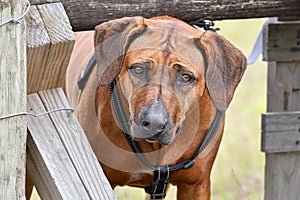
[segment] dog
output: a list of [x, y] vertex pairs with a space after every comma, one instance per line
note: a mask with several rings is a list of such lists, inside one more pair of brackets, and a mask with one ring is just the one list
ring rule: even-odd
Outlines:
[[[177, 186], [177, 199], [210, 199], [210, 174], [221, 140], [224, 128], [225, 112], [233, 98], [234, 92], [243, 75], [247, 65], [245, 55], [222, 36], [212, 31], [205, 31], [197, 29], [182, 21], [168, 16], [162, 16], [149, 19], [141, 17], [127, 17], [106, 22], [96, 26], [95, 31], [77, 34], [74, 49], [67, 71], [64, 85], [64, 89], [72, 107], [74, 108], [79, 121], [112, 187], [127, 185], [137, 187], [148, 188], [152, 199], [164, 199], [166, 187], [170, 184]], [[82, 89], [78, 85], [78, 76], [84, 83]], [[157, 193], [155, 191], [159, 186], [161, 191]], [[91, 60], [94, 54], [94, 65]]]

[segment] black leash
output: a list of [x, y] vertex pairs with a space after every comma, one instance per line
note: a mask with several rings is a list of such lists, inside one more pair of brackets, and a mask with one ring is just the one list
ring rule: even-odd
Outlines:
[[82, 92], [85, 86], [87, 81], [89, 78], [89, 77], [93, 70], [96, 65], [96, 57], [95, 52], [92, 57], [90, 59], [86, 69], [83, 71], [81, 73], [78, 78], [78, 83], [77, 81], [78, 85], [80, 91], [81, 89], [81, 93]]
[[119, 91], [116, 81], [114, 80], [110, 85], [110, 93], [112, 101], [112, 106], [119, 125], [123, 132], [123, 134], [131, 148], [141, 162], [150, 169], [153, 170], [154, 178], [151, 186], [145, 188], [145, 191], [151, 195], [151, 199], [160, 199], [165, 197], [166, 193], [167, 184], [169, 183], [170, 173], [177, 170], [191, 168], [195, 162], [196, 157], [206, 148], [213, 139], [219, 127], [222, 117], [223, 112], [218, 110], [214, 119], [204, 138], [202, 143], [197, 150], [189, 160], [179, 163], [175, 165], [169, 165], [157, 166], [150, 163], [144, 156], [137, 142], [133, 140], [130, 134], [128, 121], [123, 108], [120, 98]]

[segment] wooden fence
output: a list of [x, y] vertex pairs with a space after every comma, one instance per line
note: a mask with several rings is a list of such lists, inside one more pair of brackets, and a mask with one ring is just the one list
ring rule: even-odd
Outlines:
[[[21, 112], [26, 110], [26, 57], [25, 24], [13, 24], [9, 23], [0, 27], [0, 111], [0, 116]], [[7, 118], [0, 120], [0, 199], [24, 199], [24, 195], [26, 150], [26, 137], [27, 129], [25, 116], [19, 116], [11, 118]], [[10, 1], [7, 1], [5, 5], [0, 1], [0, 23], [4, 22], [12, 17], [11, 15], [20, 16], [22, 13], [25, 6], [24, 2], [14, 0]]]
[[268, 84], [267, 109], [268, 113], [262, 115], [262, 149], [266, 154], [265, 183], [265, 200], [279, 200], [284, 199], [295, 200], [300, 199], [300, 108], [300, 21], [275, 21], [270, 22], [264, 29], [264, 59], [268, 61]]
[[97, 160], [85, 135], [80, 126], [74, 113], [69, 110], [70, 107], [64, 93], [60, 87], [62, 83], [75, 40], [75, 36], [73, 32], [64, 9], [61, 3], [54, 3], [52, 4], [45, 4], [31, 7], [30, 13], [26, 16], [27, 26], [27, 35], [29, 35], [27, 42], [28, 57], [27, 74], [28, 82], [27, 111], [35, 113], [43, 113], [57, 109], [64, 108], [64, 110], [47, 114], [39, 117], [28, 117], [28, 128], [29, 132], [28, 141], [28, 149], [27, 170], [42, 199], [115, 199], [115, 196]]
[[[232, 19], [252, 18], [263, 17], [277, 17], [275, 16], [293, 17], [300, 16], [300, 5], [299, 0], [267, 0], [263, 1], [253, 0], [237, 0], [233, 1], [225, 0], [212, 1], [206, 0], [202, 1], [196, 0], [165, 0], [161, 1], [157, 0], [105, 0], [97, 1], [75, 0], [61, 0], [74, 30], [76, 31], [83, 30], [93, 30], [95, 26], [105, 21], [127, 16], [143, 16], [147, 18], [162, 15], [168, 15], [187, 21], [192, 21], [201, 18], [210, 18], [215, 20]], [[32, 0], [32, 4], [41, 4], [47, 2], [54, 2], [60, 0]]]
[[[298, 21], [286, 21], [287, 17], [291, 20], [300, 19], [300, 0], [245, 1], [210, 1], [178, 0], [158, 1], [154, 0], [136, 1], [105, 0], [100, 2], [76, 0], [72, 1], [62, 0], [62, 3], [42, 4], [46, 2], [56, 2], [56, 0], [32, 0], [30, 12], [26, 17], [26, 22], [27, 29], [25, 34], [25, 23], [17, 24], [9, 24], [0, 27], [0, 117], [8, 114], [21, 112], [26, 110], [31, 113], [44, 113], [59, 108], [70, 108], [65, 96], [60, 87], [75, 40], [73, 30], [85, 30], [92, 29], [97, 24], [107, 20], [125, 16], [140, 15], [147, 17], [158, 15], [168, 14], [188, 21], [204, 17], [216, 19], [243, 18], [284, 16], [285, 21], [269, 23], [264, 32], [264, 59], [269, 62], [268, 85], [268, 112], [277, 112], [264, 114], [262, 121], [262, 150], [266, 152], [266, 166], [265, 199], [299, 199], [300, 177], [300, 113], [300, 64], [299, 57], [300, 41], [300, 29]], [[112, 199], [116, 198], [74, 114], [70, 109], [58, 112], [54, 112], [38, 117], [20, 115], [16, 117], [0, 119], [0, 199], [25, 199], [25, 170], [27, 125], [28, 127], [28, 148], [27, 165], [29, 173], [42, 199]], [[21, 15], [26, 3], [22, 0], [0, 1], [0, 23], [8, 18]]]

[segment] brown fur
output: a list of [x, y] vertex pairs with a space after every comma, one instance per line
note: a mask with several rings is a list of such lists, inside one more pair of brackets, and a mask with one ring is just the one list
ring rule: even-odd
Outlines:
[[[127, 115], [133, 117], [137, 122], [139, 113], [152, 102], [157, 100], [161, 101], [168, 112], [174, 126], [167, 140], [174, 139], [171, 145], [167, 146], [157, 143], [150, 143], [146, 141], [140, 141], [139, 144], [147, 159], [154, 164], [175, 164], [189, 159], [199, 147], [216, 114], [217, 109], [225, 111], [231, 100], [235, 89], [241, 78], [246, 66], [245, 58], [241, 52], [221, 36], [215, 33], [199, 31], [179, 20], [166, 16], [149, 19], [139, 17], [131, 18], [124, 18], [107, 22], [96, 27], [95, 40], [95, 48], [98, 65], [94, 70], [88, 81], [79, 101], [79, 92], [77, 86], [77, 78], [81, 71], [85, 69], [93, 48], [89, 39], [81, 40], [77, 43], [67, 71], [65, 89], [71, 104], [75, 109], [79, 120], [108, 179], [113, 187], [120, 185], [127, 185], [143, 187], [151, 185], [152, 179], [152, 173], [133, 154], [116, 121], [112, 109], [108, 85], [116, 77], [121, 93], [121, 98]], [[189, 169], [176, 171], [171, 174], [170, 183], [178, 186], [177, 199], [210, 199], [210, 175], [212, 166], [218, 150], [224, 125], [224, 116], [215, 138], [210, 144], [197, 158], [193, 167]], [[128, 72], [128, 67], [135, 63], [146, 59], [152, 64], [147, 77], [149, 83], [140, 88], [140, 80]], [[195, 76], [198, 81], [186, 87], [178, 87], [174, 85], [176, 70], [176, 64], [179, 64]], [[160, 35], [150, 35], [155, 31], [168, 34], [168, 46], [164, 48], [165, 43], [159, 44], [153, 44], [160, 39]], [[176, 136], [174, 131], [183, 122], [183, 129], [181, 134]], [[80, 34], [79, 38], [91, 38], [92, 32]], [[140, 49], [138, 48], [148, 44], [147, 48]], [[105, 44], [112, 36], [114, 39]], [[110, 61], [106, 61], [112, 58], [117, 58]], [[173, 48], [172, 51], [165, 48]], [[84, 41], [88, 42], [83, 45]]]

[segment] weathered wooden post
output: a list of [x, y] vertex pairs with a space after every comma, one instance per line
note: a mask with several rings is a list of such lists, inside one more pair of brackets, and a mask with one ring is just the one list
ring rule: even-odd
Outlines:
[[[38, 117], [28, 116], [28, 147], [27, 166], [29, 175], [36, 187], [41, 199], [116, 199], [113, 191], [105, 176], [97, 159], [74, 113], [70, 110], [70, 106], [64, 93], [61, 88], [66, 69], [70, 58], [75, 40], [75, 36], [63, 6], [61, 3], [52, 3], [32, 6], [30, 12], [26, 18], [27, 24], [28, 73], [27, 74], [28, 85], [27, 92], [27, 108], [28, 112], [37, 114], [44, 113], [44, 115]], [[50, 112], [54, 110], [60, 110], [60, 112]]]
[[[0, 117], [21, 112], [26, 111], [26, 65], [25, 26], [24, 19], [19, 23], [8, 23], [0, 27], [0, 110]], [[0, 199], [7, 199], [11, 200], [18, 199], [25, 199], [25, 172], [26, 150], [26, 141], [27, 129], [26, 116], [19, 115], [14, 117], [4, 118], [0, 119]], [[0, 24], [12, 18], [20, 17], [23, 13], [26, 6], [25, 1], [19, 0], [12, 0], [8, 1], [0, 1]]]
[[265, 183], [265, 200], [280, 200], [284, 199], [295, 200], [300, 199], [300, 108], [300, 21], [272, 21], [264, 29], [265, 33], [264, 59], [268, 61], [268, 94], [267, 113], [262, 116], [262, 149], [266, 154]]

